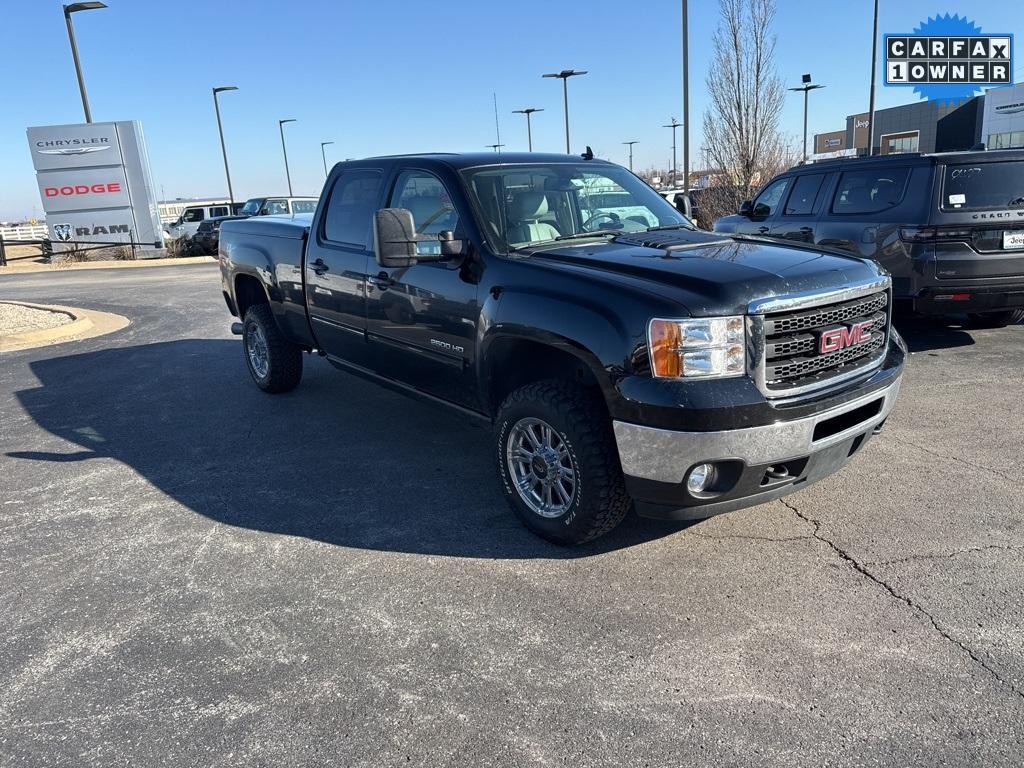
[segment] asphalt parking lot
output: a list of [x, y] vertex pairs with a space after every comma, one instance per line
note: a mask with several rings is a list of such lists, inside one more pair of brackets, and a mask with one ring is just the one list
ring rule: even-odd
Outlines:
[[900, 401], [885, 430], [840, 474], [784, 500], [688, 526], [630, 519], [611, 536], [578, 549], [556, 549], [521, 529], [500, 496], [485, 429], [308, 360], [304, 383], [291, 395], [268, 397], [252, 386], [220, 296], [215, 265], [53, 273], [0, 278], [0, 298], [76, 305], [129, 316], [133, 324], [113, 336], [0, 356], [0, 765], [384, 766], [1020, 765], [1024, 751], [1024, 513], [1024, 326], [978, 332], [914, 321], [903, 329], [913, 349]]

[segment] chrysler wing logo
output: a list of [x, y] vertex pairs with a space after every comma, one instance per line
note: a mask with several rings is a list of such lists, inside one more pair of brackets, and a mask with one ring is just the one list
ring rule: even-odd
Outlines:
[[865, 343], [871, 339], [870, 329], [873, 325], [872, 319], [847, 326], [839, 326], [823, 330], [820, 335], [819, 350], [820, 354], [827, 354], [837, 352], [843, 349]]
[[72, 226], [69, 224], [55, 224], [53, 228], [56, 239], [63, 242], [70, 241], [71, 237]]
[[61, 155], [65, 156], [72, 155], [80, 155], [98, 152], [109, 149], [111, 145], [103, 145], [101, 146], [85, 146], [56, 149], [37, 149], [37, 153], [52, 155]]

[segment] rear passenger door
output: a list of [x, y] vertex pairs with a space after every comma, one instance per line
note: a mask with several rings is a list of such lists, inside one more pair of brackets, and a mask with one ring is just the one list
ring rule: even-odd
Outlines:
[[822, 199], [828, 180], [828, 173], [801, 174], [795, 178], [788, 196], [778, 215], [771, 227], [770, 236], [810, 243], [815, 243], [815, 224], [821, 209]]
[[368, 263], [372, 261], [372, 224], [374, 213], [381, 205], [384, 175], [382, 169], [354, 168], [339, 173], [324, 200], [324, 210], [315, 222], [309, 237], [304, 268], [304, 281], [310, 326], [319, 349], [331, 356], [361, 365], [366, 363], [366, 280]]
[[772, 182], [760, 192], [753, 202], [751, 215], [746, 218], [741, 218], [736, 228], [736, 233], [759, 235], [768, 235], [792, 181], [792, 177], [785, 177]]

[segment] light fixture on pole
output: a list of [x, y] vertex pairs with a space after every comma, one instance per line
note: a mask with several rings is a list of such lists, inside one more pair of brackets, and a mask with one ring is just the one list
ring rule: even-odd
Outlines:
[[79, 2], [62, 6], [65, 19], [83, 106], [86, 123], [92, 123], [92, 118], [78, 52], [71, 15], [79, 11], [108, 8], [103, 2]]
[[677, 152], [676, 135], [677, 129], [682, 125], [672, 116], [670, 124], [663, 125], [663, 127], [672, 129], [672, 168], [673, 186], [677, 185]]
[[637, 140], [622, 142], [624, 145], [628, 145], [629, 149], [629, 169], [632, 173], [633, 169], [633, 145], [639, 142]]
[[534, 113], [545, 110], [542, 108], [531, 108], [527, 108], [513, 111], [514, 114], [524, 114], [526, 118], [528, 130], [528, 151], [532, 152], [532, 139], [531, 116]]
[[286, 172], [289, 197], [293, 196], [292, 187], [290, 177], [290, 173], [286, 148], [283, 130], [283, 125], [286, 123], [295, 122], [297, 119], [283, 119], [279, 121], [279, 127], [281, 138], [282, 148]]
[[321, 148], [324, 166], [325, 177], [329, 176], [327, 165], [325, 151], [325, 146], [330, 145], [334, 143], [333, 141], [329, 141], [325, 142], [321, 142]]
[[804, 74], [802, 77], [802, 86], [789, 88], [788, 90], [796, 92], [804, 92], [804, 109], [803, 132], [803, 163], [806, 163], [808, 155], [807, 150], [808, 103], [808, 95], [809, 91], [825, 87], [825, 86], [811, 83], [812, 78], [810, 74]]
[[557, 73], [548, 73], [541, 76], [545, 78], [557, 78], [563, 80], [563, 88], [565, 127], [566, 149], [566, 153], [570, 154], [569, 112], [568, 107], [567, 82], [570, 77], [583, 75], [587, 74], [587, 71], [570, 70], [563, 70]]
[[490, 148], [496, 152], [500, 152], [500, 149], [506, 145], [502, 143], [497, 143], [493, 144], [484, 145]]
[[225, 170], [229, 192], [229, 197], [232, 207], [234, 203], [233, 192], [229, 169], [224, 137], [219, 109], [218, 94], [225, 91], [239, 90], [234, 86], [221, 86], [212, 88], [213, 98], [215, 105], [215, 109]]

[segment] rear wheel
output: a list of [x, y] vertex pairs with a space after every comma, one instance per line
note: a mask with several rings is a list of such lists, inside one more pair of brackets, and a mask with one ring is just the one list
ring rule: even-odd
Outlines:
[[246, 362], [255, 383], [263, 390], [269, 393], [282, 393], [293, 389], [300, 383], [303, 367], [302, 350], [287, 339], [281, 332], [267, 304], [257, 304], [248, 308], [245, 314], [242, 337]]
[[516, 390], [505, 400], [498, 413], [495, 447], [497, 466], [507, 501], [516, 515], [533, 532], [557, 544], [580, 544], [607, 533], [620, 523], [632, 506], [626, 493], [615, 442], [608, 416], [596, 393], [568, 382], [553, 380], [534, 383]]
[[968, 325], [972, 328], [999, 328], [1018, 323], [1024, 320], [1024, 309], [1018, 309], [987, 313], [968, 313]]

